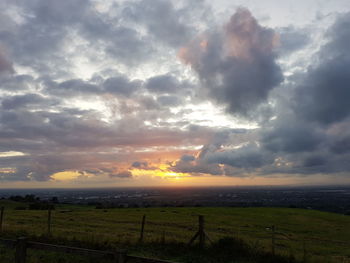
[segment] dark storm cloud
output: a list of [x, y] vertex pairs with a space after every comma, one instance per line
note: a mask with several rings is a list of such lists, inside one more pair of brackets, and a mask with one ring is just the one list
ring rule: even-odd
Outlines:
[[350, 96], [350, 56], [348, 49], [348, 44], [350, 40], [350, 13], [340, 16], [332, 27], [328, 30], [327, 37], [328, 43], [322, 46], [314, 63], [309, 67], [305, 78], [296, 92], [295, 103], [295, 110], [301, 118], [305, 118], [310, 121], [325, 124], [329, 124], [340, 121], [349, 116], [350, 110], [350, 105], [348, 99]]
[[315, 156], [310, 156], [305, 158], [303, 162], [303, 166], [306, 167], [311, 167], [322, 166], [326, 164], [328, 160], [327, 159], [325, 156], [317, 155], [313, 155]]
[[275, 61], [276, 57], [274, 50], [277, 43], [277, 36], [273, 30], [260, 26], [256, 20], [247, 9], [240, 8], [231, 18], [222, 31], [210, 32], [206, 33], [194, 40], [186, 47], [181, 49], [179, 53], [180, 58], [186, 63], [190, 64], [194, 70], [198, 73], [200, 79], [207, 89], [210, 97], [215, 99], [217, 102], [226, 104], [229, 112], [235, 114], [247, 116], [261, 104], [265, 102], [271, 90], [279, 84], [282, 80], [282, 73], [280, 68]]
[[[347, 46], [350, 40], [350, 14], [343, 14], [338, 17], [333, 26], [329, 28], [326, 34], [326, 42], [312, 58], [312, 62], [307, 71], [290, 79], [291, 83], [277, 91], [275, 99], [275, 116], [272, 120], [265, 122], [259, 130], [257, 139], [260, 147], [243, 147], [232, 150], [224, 150], [219, 147], [212, 147], [207, 151], [202, 151], [203, 155], [202, 159], [208, 162], [222, 164], [241, 169], [240, 173], [249, 170], [255, 170], [256, 174], [266, 175], [276, 173], [305, 174], [350, 172], [350, 166], [346, 160], [349, 158], [349, 121], [350, 107], [348, 101], [350, 97], [350, 58]], [[225, 140], [222, 145], [229, 144]]]
[[300, 120], [293, 115], [289, 115], [285, 115], [279, 116], [276, 120], [271, 122], [273, 128], [267, 128], [262, 131], [261, 141], [264, 147], [269, 150], [273, 152], [284, 152], [295, 153], [307, 151], [313, 151], [317, 149], [321, 142], [325, 139], [321, 132], [317, 130], [315, 126], [314, 126], [309, 123]]
[[263, 152], [257, 145], [250, 144], [242, 147], [238, 149], [230, 151], [225, 151], [223, 152], [219, 151], [212, 153], [208, 153], [205, 157], [206, 162], [211, 163], [227, 164], [228, 165], [239, 168], [258, 168], [273, 163], [273, 159], [271, 155]]
[[350, 96], [350, 91], [349, 87], [350, 83], [350, 60], [345, 53], [345, 57], [337, 57], [325, 63], [314, 69], [311, 69], [303, 85], [298, 89], [296, 110], [300, 116], [301, 115], [309, 120], [309, 121], [327, 124], [339, 121], [349, 116], [350, 110], [348, 99]]
[[343, 138], [333, 138], [335, 139], [331, 142], [330, 149], [331, 151], [338, 154], [342, 154], [349, 153], [350, 151], [350, 136], [348, 133], [347, 135], [342, 137]]

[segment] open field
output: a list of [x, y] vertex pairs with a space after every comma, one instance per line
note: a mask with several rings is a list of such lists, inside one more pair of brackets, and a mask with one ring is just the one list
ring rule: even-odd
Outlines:
[[[238, 237], [266, 250], [271, 250], [272, 232], [268, 227], [276, 225], [276, 254], [294, 255], [301, 260], [305, 255], [310, 262], [348, 262], [350, 255], [350, 217], [342, 215], [310, 210], [279, 208], [151, 208], [99, 209], [89, 206], [56, 205], [56, 209], [52, 211], [52, 224], [51, 229], [53, 237], [59, 239], [71, 239], [103, 244], [114, 244], [120, 247], [130, 247], [137, 242], [140, 235], [140, 226], [142, 215], [146, 214], [146, 220], [144, 242], [161, 241], [164, 236], [165, 242], [188, 242], [195, 233], [198, 227], [197, 214], [205, 215], [205, 230], [213, 241], [223, 237]], [[14, 202], [0, 202], [0, 206], [5, 206], [3, 230], [5, 235], [15, 235], [20, 233], [32, 236], [44, 236], [47, 231], [47, 210], [16, 210], [15, 208], [24, 205]], [[136, 254], [145, 253], [135, 249]]]

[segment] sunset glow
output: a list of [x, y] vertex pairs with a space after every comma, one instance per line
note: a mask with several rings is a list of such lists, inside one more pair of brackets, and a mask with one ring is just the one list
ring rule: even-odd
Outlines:
[[326, 1], [310, 0], [307, 5], [300, 1], [198, 1], [146, 0], [125, 1], [55, 0], [21, 1], [3, 0], [0, 4], [0, 181], [1, 187], [55, 187], [196, 186], [305, 184], [350, 183], [350, 130], [349, 77], [350, 62], [348, 44], [350, 37], [350, 1]]
[[177, 173], [167, 169], [169, 168], [165, 166], [167, 165], [160, 165], [160, 167], [156, 168], [153, 170], [136, 169], [132, 169], [131, 172], [133, 175], [134, 176], [143, 176], [158, 177], [163, 179], [172, 180], [181, 180], [192, 175], [185, 173]]

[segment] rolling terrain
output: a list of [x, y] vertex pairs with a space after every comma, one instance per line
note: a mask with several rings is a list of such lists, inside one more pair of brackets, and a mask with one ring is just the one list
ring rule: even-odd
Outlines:
[[[145, 250], [135, 249], [140, 235], [140, 227], [142, 216], [146, 214], [146, 220], [144, 236], [144, 243], [160, 242], [167, 243], [187, 243], [198, 229], [198, 215], [203, 215], [205, 219], [205, 230], [212, 241], [215, 242], [224, 237], [232, 237], [239, 238], [262, 250], [271, 251], [273, 234], [270, 226], [275, 226], [274, 240], [276, 254], [287, 255], [294, 255], [299, 261], [307, 258], [308, 262], [348, 262], [350, 257], [350, 216], [310, 210], [287, 208], [206, 208], [202, 207], [156, 208], [132, 208], [100, 209], [90, 206], [64, 205], [57, 205], [52, 212], [51, 238], [59, 240], [74, 240], [88, 243], [109, 244], [114, 244], [118, 247], [126, 247], [135, 254], [152, 256], [152, 252]], [[0, 201], [0, 205], [5, 207], [2, 236], [11, 237], [22, 235], [39, 238], [45, 236], [47, 232], [47, 210], [20, 210], [26, 208], [26, 204], [7, 201]], [[179, 260], [173, 256], [172, 260]]]

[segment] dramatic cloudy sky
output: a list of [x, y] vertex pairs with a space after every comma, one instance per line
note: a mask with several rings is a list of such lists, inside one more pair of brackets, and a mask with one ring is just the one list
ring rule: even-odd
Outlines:
[[78, 0], [0, 0], [0, 187], [71, 187], [207, 185], [350, 184], [350, 0], [345, 0], [265, 0], [176, 1], [164, 0], [126, 0], [122, 1]]

